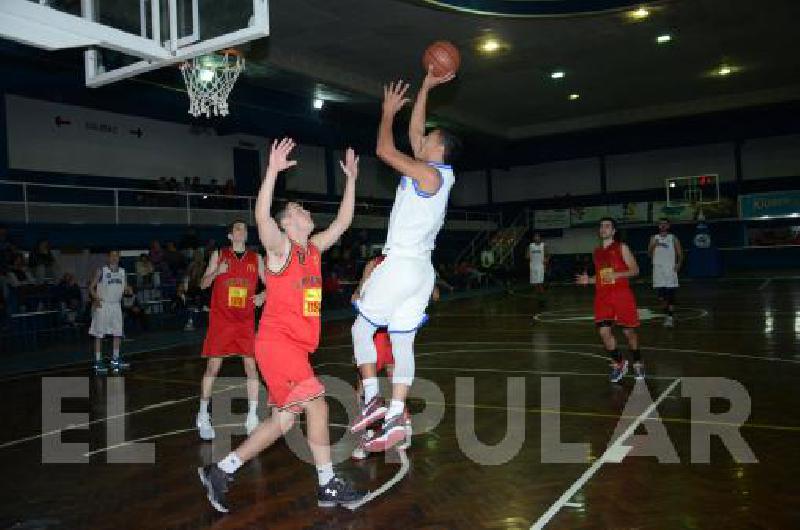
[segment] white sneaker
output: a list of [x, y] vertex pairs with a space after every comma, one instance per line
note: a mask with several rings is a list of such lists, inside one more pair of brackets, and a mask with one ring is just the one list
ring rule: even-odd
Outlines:
[[248, 413], [245, 423], [246, 433], [247, 431], [248, 436], [257, 428], [260, 423], [260, 419], [258, 418], [257, 414], [253, 413]]
[[671, 316], [667, 316], [664, 321], [664, 322], [663, 326], [669, 328], [675, 327], [674, 326], [674, 318]]
[[198, 413], [196, 421], [196, 425], [199, 433], [200, 438], [206, 441], [214, 440], [215, 436], [215, 432], [213, 427], [211, 423], [211, 419], [209, 414]]

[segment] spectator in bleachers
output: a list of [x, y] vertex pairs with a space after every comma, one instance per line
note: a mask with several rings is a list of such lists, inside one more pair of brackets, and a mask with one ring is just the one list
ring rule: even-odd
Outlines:
[[161, 247], [160, 242], [156, 240], [153, 240], [150, 245], [149, 256], [150, 261], [153, 267], [155, 272], [166, 272], [167, 267], [164, 261], [164, 252]]
[[17, 287], [24, 286], [35, 285], [36, 281], [29, 268], [26, 266], [24, 257], [20, 254], [16, 254], [14, 258], [11, 266], [6, 275], [8, 285], [15, 288]]
[[166, 249], [164, 253], [164, 261], [167, 267], [169, 275], [174, 278], [180, 278], [186, 269], [186, 262], [184, 256], [178, 251], [174, 242], [169, 240], [166, 245]]
[[133, 288], [129, 285], [127, 285], [123, 293], [122, 300], [122, 305], [123, 313], [126, 319], [133, 323], [138, 331], [143, 331], [147, 330], [147, 317], [141, 306]]
[[155, 271], [148, 254], [142, 253], [136, 262], [135, 266], [135, 270], [137, 278], [137, 285], [139, 289], [148, 289], [153, 287], [153, 275]]
[[205, 272], [207, 265], [205, 257], [201, 248], [197, 248], [194, 252], [192, 260], [187, 269], [186, 278], [186, 295], [189, 302], [198, 306], [207, 305], [208, 301], [206, 300], [208, 293], [201, 288], [201, 282]]
[[10, 267], [6, 274], [5, 279], [6, 288], [5, 289], [9, 309], [14, 313], [21, 311], [28, 311], [29, 305], [35, 308], [38, 302], [40, 302], [39, 296], [41, 293], [36, 284], [36, 281], [26, 263], [22, 254], [16, 254]]
[[53, 292], [54, 300], [59, 306], [66, 321], [70, 323], [75, 323], [77, 316], [83, 310], [83, 298], [81, 289], [73, 274], [69, 273], [65, 273], [58, 284], [55, 287]]
[[51, 251], [48, 240], [44, 239], [39, 241], [35, 250], [30, 253], [28, 261], [28, 265], [38, 283], [53, 282], [58, 277], [57, 264], [55, 257]]

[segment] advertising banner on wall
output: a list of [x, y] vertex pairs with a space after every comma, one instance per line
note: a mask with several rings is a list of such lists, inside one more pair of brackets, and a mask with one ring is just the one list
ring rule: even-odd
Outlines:
[[621, 219], [623, 216], [623, 205], [619, 204], [613, 205], [590, 206], [580, 207], [575, 207], [570, 210], [570, 222], [571, 226], [584, 226], [597, 224], [602, 217], [611, 217], [615, 219]]
[[741, 217], [745, 218], [776, 217], [796, 215], [800, 215], [800, 191], [782, 191], [776, 192], [742, 195], [739, 198], [739, 206]]
[[621, 206], [622, 211], [618, 221], [622, 223], [647, 223], [649, 219], [649, 202], [633, 202], [623, 203]]
[[536, 230], [551, 229], [560, 229], [570, 227], [570, 209], [555, 209], [553, 210], [536, 210], [534, 213], [534, 226]]
[[721, 197], [719, 201], [714, 203], [674, 205], [669, 205], [665, 202], [658, 201], [652, 203], [652, 215], [651, 219], [655, 222], [664, 216], [672, 221], [689, 221], [698, 219], [702, 210], [702, 217], [706, 219], [713, 219], [732, 218], [736, 217], [736, 210], [735, 203], [732, 199], [725, 197]]

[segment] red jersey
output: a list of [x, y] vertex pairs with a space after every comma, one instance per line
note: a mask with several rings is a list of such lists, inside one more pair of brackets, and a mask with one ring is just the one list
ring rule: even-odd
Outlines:
[[258, 272], [259, 267], [257, 254], [247, 249], [240, 259], [230, 247], [219, 250], [219, 262], [228, 262], [228, 271], [215, 277], [212, 290], [211, 303], [211, 314], [217, 317], [238, 323], [244, 319], [254, 320], [254, 305], [251, 298], [255, 295], [259, 279]]
[[259, 330], [259, 341], [274, 333], [279, 333], [294, 341], [310, 353], [318, 348], [320, 333], [320, 319], [322, 299], [321, 256], [317, 247], [309, 243], [306, 249], [292, 240], [289, 255], [283, 269], [277, 273], [267, 272], [267, 294]]
[[255, 330], [255, 309], [252, 298], [256, 293], [259, 277], [259, 259], [257, 254], [251, 251], [245, 251], [241, 258], [229, 247], [219, 250], [218, 258], [219, 262], [228, 262], [228, 271], [215, 277], [212, 290], [209, 323], [202, 354], [206, 356], [221, 356], [234, 354], [253, 355]]
[[622, 256], [621, 243], [614, 241], [607, 247], [598, 247], [594, 250], [593, 257], [596, 274], [596, 287], [598, 293], [620, 290], [629, 288], [629, 280], [626, 278], [614, 278], [612, 272], [628, 272], [629, 270]]

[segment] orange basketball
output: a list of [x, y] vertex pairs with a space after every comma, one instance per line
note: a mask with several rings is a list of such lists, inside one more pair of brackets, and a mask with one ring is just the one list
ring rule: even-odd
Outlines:
[[423, 65], [426, 71], [432, 65], [434, 75], [438, 77], [457, 72], [460, 65], [460, 54], [457, 48], [449, 41], [436, 41], [427, 47], [423, 56]]

